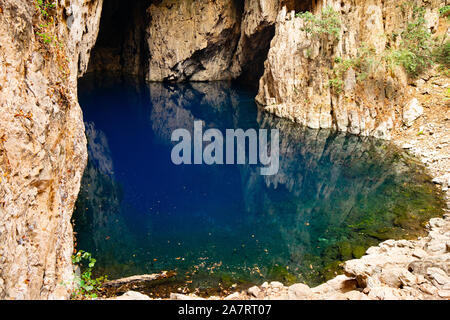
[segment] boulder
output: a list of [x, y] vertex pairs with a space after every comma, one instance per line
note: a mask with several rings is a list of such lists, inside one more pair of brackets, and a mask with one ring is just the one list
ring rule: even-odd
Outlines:
[[403, 112], [403, 121], [404, 125], [408, 127], [412, 126], [413, 122], [419, 118], [423, 113], [423, 108], [418, 99], [414, 98], [404, 107]]
[[151, 298], [146, 295], [140, 293], [135, 291], [129, 291], [127, 292], [121, 296], [115, 298], [114, 300], [151, 300]]
[[309, 287], [310, 286], [308, 286], [304, 284], [294, 284], [289, 287], [288, 292], [288, 296], [290, 300], [305, 300], [310, 299], [313, 294], [313, 293]]
[[255, 286], [254, 286], [250, 288], [249, 288], [247, 292], [248, 292], [249, 295], [255, 297], [259, 297], [257, 296], [261, 293], [261, 289], [259, 287]]

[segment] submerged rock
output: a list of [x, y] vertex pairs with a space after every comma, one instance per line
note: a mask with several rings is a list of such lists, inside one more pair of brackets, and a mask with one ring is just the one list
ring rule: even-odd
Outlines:
[[247, 291], [233, 294], [233, 298], [240, 299], [280, 299], [303, 300], [315, 299], [338, 300], [399, 300], [422, 299], [448, 299], [450, 287], [450, 254], [446, 252], [435, 253], [428, 250], [428, 245], [435, 237], [432, 233], [437, 233], [445, 238], [444, 242], [450, 240], [450, 216], [445, 219], [435, 219], [428, 236], [415, 241], [396, 240], [389, 240], [367, 250], [367, 254], [360, 259], [350, 260], [345, 263], [346, 275], [340, 275], [319, 286], [311, 288], [304, 284], [295, 284], [287, 287], [278, 283], [265, 283], [258, 289], [254, 286], [250, 292], [258, 292], [257, 296]]
[[163, 272], [164, 273], [156, 274], [150, 274], [133, 276], [110, 281], [106, 282], [102, 285], [102, 287], [107, 288], [111, 287], [115, 288], [132, 285], [141, 285], [158, 280], [169, 278], [174, 276], [177, 274], [173, 273]]

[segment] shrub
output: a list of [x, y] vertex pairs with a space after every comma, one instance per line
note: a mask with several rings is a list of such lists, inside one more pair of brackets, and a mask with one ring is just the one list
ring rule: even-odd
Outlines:
[[377, 62], [375, 50], [376, 49], [368, 47], [365, 43], [358, 49], [358, 55], [354, 58], [347, 59], [343, 59], [340, 57], [336, 57], [334, 61], [334, 66], [332, 72], [333, 77], [329, 82], [329, 86], [337, 93], [342, 92], [344, 83], [343, 78], [344, 74], [352, 67], [357, 75], [357, 81], [362, 81], [366, 79], [373, 70]]
[[445, 41], [445, 38], [441, 45], [436, 46], [436, 47], [433, 52], [433, 58], [436, 63], [440, 64], [440, 69], [443, 70], [446, 75], [449, 76], [450, 62], [450, 41]]
[[304, 28], [301, 30], [315, 37], [319, 37], [325, 34], [331, 36], [335, 40], [339, 39], [341, 28], [341, 17], [340, 13], [336, 11], [330, 6], [322, 10], [321, 16], [317, 16], [312, 13], [308, 11], [306, 12], [299, 13], [295, 16], [302, 18], [304, 20], [305, 24]]
[[[101, 286], [107, 280], [107, 276], [103, 276], [98, 278], [92, 278], [92, 272], [95, 265], [96, 261], [90, 253], [80, 250], [76, 254], [72, 256], [72, 264], [78, 264], [83, 270], [79, 278], [75, 278], [78, 285], [78, 289], [73, 293], [73, 298], [91, 298], [97, 298], [99, 293], [102, 291]], [[83, 264], [83, 260], [88, 263], [85, 265]]]
[[56, 3], [54, 1], [50, 0], [36, 0], [36, 4], [35, 2], [36, 7], [40, 12], [44, 19], [48, 19], [50, 16], [50, 11], [56, 7]]
[[339, 94], [343, 91], [344, 81], [340, 78], [336, 77], [331, 79], [330, 79], [328, 84], [329, 86], [335, 93]]
[[447, 17], [447, 19], [450, 19], [450, 5], [447, 5], [443, 7], [439, 10], [440, 12], [440, 16], [443, 17]]
[[433, 41], [431, 37], [431, 34], [426, 25], [426, 21], [424, 17], [424, 8], [413, 7], [413, 21], [408, 23], [406, 29], [401, 34], [401, 40], [400, 47], [394, 50], [390, 50], [387, 56], [388, 61], [402, 65], [411, 77], [416, 77], [432, 64]]

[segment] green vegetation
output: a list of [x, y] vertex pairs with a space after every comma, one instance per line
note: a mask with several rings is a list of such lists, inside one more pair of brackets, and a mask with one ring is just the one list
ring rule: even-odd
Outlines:
[[[433, 48], [435, 44], [426, 25], [426, 21], [424, 17], [425, 11], [423, 8], [413, 7], [413, 21], [408, 23], [406, 29], [401, 34], [401, 42], [398, 49], [392, 49], [388, 50], [387, 60], [403, 66], [404, 68], [411, 77], [416, 77], [433, 64]], [[393, 35], [394, 40], [397, 35]]]
[[[439, 69], [447, 75], [449, 74], [450, 60], [450, 44], [446, 37], [447, 31], [441, 40], [439, 37], [433, 38], [431, 33], [427, 27], [427, 22], [425, 19], [425, 10], [421, 7], [414, 6], [412, 9], [412, 21], [408, 22], [406, 29], [400, 34], [401, 38], [401, 42], [398, 48], [388, 48], [387, 52], [383, 58], [387, 61], [390, 66], [394, 65], [401, 65], [407, 72], [410, 77], [416, 78], [427, 69], [437, 64], [439, 65]], [[450, 17], [450, 6], [446, 6], [440, 9], [440, 13], [442, 17]], [[392, 38], [394, 43], [398, 35], [393, 33]]]
[[42, 32], [37, 31], [36, 34], [36, 35], [40, 37], [43, 43], [44, 42], [46, 44], [50, 44], [54, 42], [57, 42], [57, 38], [48, 32], [45, 32], [49, 28], [49, 24], [40, 24], [38, 28], [44, 32]]
[[296, 283], [300, 280], [293, 273], [289, 271], [289, 268], [285, 266], [281, 266], [276, 264], [269, 268], [268, 273], [268, 278], [272, 279], [276, 281], [279, 281], [287, 285], [291, 285]]
[[306, 24], [302, 30], [314, 37], [319, 37], [325, 34], [331, 36], [335, 40], [339, 39], [341, 28], [341, 18], [340, 13], [335, 11], [332, 7], [328, 6], [327, 8], [323, 9], [320, 17], [315, 15], [312, 13], [307, 11], [307, 12], [298, 13], [296, 16], [302, 18]]
[[51, 17], [50, 13], [52, 9], [53, 9], [56, 7], [56, 3], [54, 1], [48, 0], [36, 0], [35, 4], [37, 9], [39, 10], [44, 19], [50, 19]]
[[443, 40], [441, 40], [441, 44], [435, 47], [433, 52], [434, 60], [438, 63], [445, 67], [449, 68], [450, 64], [450, 41], [446, 41], [446, 40], [445, 36]]
[[56, 18], [57, 20], [56, 12], [57, 2], [53, 0], [34, 0], [35, 5], [39, 18], [34, 26], [36, 38], [40, 43], [44, 45], [42, 48], [46, 53], [46, 59], [54, 59], [54, 62], [58, 65], [62, 78], [66, 79], [70, 72], [69, 67], [69, 61], [66, 55], [62, 41], [58, 37], [55, 32], [55, 27], [57, 23]]
[[336, 57], [334, 61], [334, 65], [331, 76], [329, 82], [329, 86], [337, 93], [341, 93], [343, 89], [344, 81], [342, 80], [345, 73], [351, 68], [354, 70], [357, 76], [357, 81], [362, 81], [366, 79], [375, 67], [380, 62], [375, 59], [376, 54], [374, 49], [369, 47], [364, 44], [359, 50], [356, 58], [347, 59], [343, 59], [340, 57]]
[[[358, 82], [367, 79], [381, 65], [387, 65], [391, 70], [396, 66], [401, 66], [411, 78], [415, 78], [437, 64], [441, 72], [446, 75], [450, 75], [450, 42], [446, 38], [447, 31], [443, 38], [433, 37], [427, 26], [427, 22], [425, 18], [425, 8], [416, 6], [410, 2], [406, 1], [399, 5], [405, 17], [409, 17], [404, 30], [389, 37], [386, 50], [382, 53], [377, 53], [375, 49], [363, 44], [357, 51], [357, 56], [352, 58], [337, 57], [331, 62], [333, 66], [330, 71], [329, 85], [336, 94], [343, 92], [345, 74], [350, 68], [355, 71]], [[304, 20], [305, 26], [301, 29], [317, 39], [323, 35], [331, 36], [335, 40], [339, 39], [341, 27], [341, 17], [339, 12], [334, 11], [332, 7], [326, 7], [319, 16], [309, 12], [303, 12], [296, 15]], [[450, 5], [440, 9], [440, 16], [450, 18]], [[310, 50], [305, 55], [310, 59]]]
[[92, 272], [95, 265], [96, 261], [90, 253], [80, 250], [76, 254], [72, 256], [72, 263], [79, 266], [83, 271], [80, 276], [75, 279], [76, 283], [78, 286], [77, 290], [73, 294], [73, 299], [90, 299], [97, 298], [100, 292], [102, 291], [101, 286], [107, 280], [107, 276], [103, 276], [98, 278], [92, 278]]
[[450, 5], [447, 5], [443, 7], [440, 10], [440, 16], [443, 17], [447, 17], [447, 19], [450, 19]]
[[36, 8], [40, 14], [42, 19], [46, 23], [41, 23], [35, 27], [39, 30], [34, 33], [41, 39], [41, 41], [45, 44], [59, 43], [56, 36], [51, 33], [51, 28], [54, 23], [53, 11], [56, 7], [56, 3], [52, 0], [35, 0], [35, 4]]
[[344, 85], [344, 81], [341, 78], [335, 77], [331, 79], [330, 78], [328, 85], [335, 93], [339, 94], [343, 92]]

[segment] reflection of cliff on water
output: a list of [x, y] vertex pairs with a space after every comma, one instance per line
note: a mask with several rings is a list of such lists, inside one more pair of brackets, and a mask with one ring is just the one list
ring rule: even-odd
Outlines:
[[[75, 230], [80, 234], [76, 243], [79, 249], [90, 248], [92, 254], [99, 257], [105, 264], [125, 258], [120, 256], [124, 252], [131, 252], [136, 245], [132, 230], [120, 214], [120, 206], [122, 199], [122, 188], [115, 180], [113, 163], [107, 139], [104, 133], [96, 129], [94, 123], [85, 123], [88, 146], [88, 163], [84, 173], [80, 191], [73, 217]], [[120, 272], [129, 272], [129, 267], [124, 267]]]
[[[340, 261], [361, 256], [367, 247], [389, 238], [412, 237], [423, 232], [423, 223], [433, 216], [439, 215], [442, 202], [428, 176], [423, 174], [423, 167], [405, 153], [386, 142], [331, 132], [306, 129], [258, 110], [253, 99], [254, 93], [224, 82], [176, 84], [151, 83], [147, 85], [87, 82], [82, 104], [88, 121], [95, 121], [86, 125], [89, 147], [89, 164], [86, 170], [75, 216], [80, 242], [79, 249], [89, 249], [98, 257], [99, 265], [115, 277], [179, 268], [200, 275], [199, 265], [204, 266], [204, 275], [228, 282], [243, 279], [256, 283], [266, 280], [280, 280], [286, 282], [301, 280], [314, 284], [334, 274]], [[175, 166], [170, 163], [171, 137], [173, 130], [183, 128], [192, 131], [194, 120], [204, 120], [205, 127], [223, 130], [230, 128], [278, 128], [280, 132], [280, 170], [276, 176], [261, 176], [257, 166]]]
[[[403, 151], [387, 142], [371, 138], [330, 132], [325, 130], [318, 131], [292, 125], [289, 121], [277, 118], [259, 111], [258, 122], [261, 128], [278, 128], [280, 132], [280, 169], [278, 175], [262, 177], [257, 170], [252, 170], [251, 177], [245, 181], [244, 196], [248, 212], [264, 212], [264, 218], [273, 221], [273, 228], [279, 228], [284, 242], [290, 253], [290, 260], [294, 262], [302, 261], [302, 266], [318, 265], [326, 268], [319, 273], [333, 277], [338, 261], [359, 258], [368, 247], [385, 240], [395, 238], [412, 238], [424, 233], [424, 225], [431, 217], [440, 215], [443, 203], [428, 175], [424, 175], [424, 166]], [[317, 272], [305, 268], [302, 275], [310, 273], [313, 278]], [[276, 213], [285, 212], [282, 217]]]
[[226, 82], [214, 82], [210, 83], [184, 83], [173, 85], [169, 84], [153, 83], [148, 84], [150, 101], [152, 107], [151, 116], [152, 129], [164, 144], [171, 144], [171, 135], [173, 131], [179, 128], [185, 128], [193, 134], [193, 123], [197, 120], [203, 120], [208, 128], [226, 127], [233, 128], [233, 118], [238, 111], [234, 107], [237, 103], [237, 94], [234, 90], [230, 88], [230, 84]]

